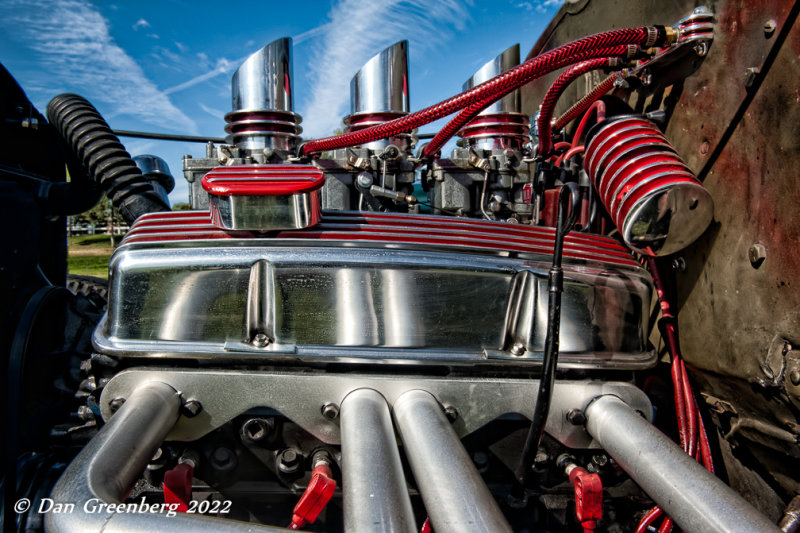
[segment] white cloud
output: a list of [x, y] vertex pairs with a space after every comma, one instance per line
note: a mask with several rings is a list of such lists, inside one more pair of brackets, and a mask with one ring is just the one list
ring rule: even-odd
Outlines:
[[182, 43], [178, 41], [174, 41], [174, 43], [176, 47], [180, 52], [184, 53], [188, 51], [189, 47], [183, 43]]
[[350, 77], [371, 57], [387, 46], [401, 39], [408, 39], [415, 54], [432, 49], [451, 37], [453, 28], [461, 29], [469, 15], [466, 5], [456, 0], [443, 0], [439, 2], [429, 2], [425, 0], [389, 0], [378, 2], [364, 2], [360, 0], [342, 0], [335, 3], [331, 10], [328, 23], [307, 33], [319, 31], [321, 43], [310, 59], [308, 67], [312, 88], [312, 94], [301, 112], [304, 118], [304, 136], [310, 138], [331, 135], [340, 124], [341, 119], [348, 111]]
[[[223, 57], [217, 60], [217, 65], [211, 70], [178, 85], [166, 89], [162, 92], [167, 95], [184, 90], [204, 81], [214, 78], [219, 75], [232, 71], [250, 55], [231, 61]], [[207, 58], [204, 53], [205, 58]]]
[[536, 10], [541, 13], [545, 13], [551, 8], [556, 7], [560, 7], [564, 2], [564, 0], [541, 0], [536, 2]]
[[197, 105], [204, 111], [210, 115], [221, 121], [222, 121], [226, 113], [226, 112], [206, 105], [201, 102], [197, 102]]
[[135, 30], [137, 30], [140, 28], [148, 28], [150, 27], [150, 23], [146, 20], [142, 18], [141, 18], [131, 27]]
[[174, 131], [197, 134], [197, 125], [173, 104], [170, 100], [144, 73], [141, 67], [111, 38], [108, 22], [98, 11], [84, 0], [10, 0], [5, 3], [5, 8], [11, 8], [6, 15], [0, 18], [0, 26], [15, 30], [9, 33], [17, 36], [21, 42], [37, 54], [38, 66], [48, 74], [46, 84], [52, 95], [68, 90], [80, 92], [95, 104], [111, 111], [106, 113], [106, 118], [123, 114], [135, 117], [150, 124]]

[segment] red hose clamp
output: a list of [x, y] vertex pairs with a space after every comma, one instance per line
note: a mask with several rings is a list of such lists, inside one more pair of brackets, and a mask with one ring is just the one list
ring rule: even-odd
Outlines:
[[332, 477], [331, 468], [323, 463], [313, 469], [311, 479], [305, 491], [296, 505], [293, 511], [293, 516], [289, 529], [296, 530], [308, 523], [313, 523], [332, 497], [336, 488], [336, 482]]
[[177, 512], [187, 512], [192, 496], [193, 467], [185, 462], [166, 472], [164, 477], [163, 488], [164, 500], [166, 504], [178, 504]]
[[582, 467], [574, 467], [569, 474], [569, 478], [574, 487], [576, 516], [586, 532], [594, 531], [597, 521], [602, 518], [602, 507], [603, 489], [601, 480], [599, 475], [590, 473]]

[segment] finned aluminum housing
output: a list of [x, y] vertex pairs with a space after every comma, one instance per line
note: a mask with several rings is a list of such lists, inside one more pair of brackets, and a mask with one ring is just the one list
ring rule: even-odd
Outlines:
[[[139, 219], [111, 259], [110, 309], [94, 335], [95, 347], [102, 353], [124, 356], [155, 356], [344, 362], [394, 361], [447, 364], [540, 364], [547, 320], [547, 277], [553, 240], [553, 230], [506, 223], [396, 214], [324, 213], [321, 224], [304, 230], [284, 231], [264, 236], [223, 231], [209, 223], [209, 212], [151, 214]], [[562, 306], [561, 361], [565, 367], [643, 368], [653, 364], [653, 353], [647, 350], [645, 331], [650, 295], [650, 278], [616, 241], [599, 236], [573, 235], [565, 244], [565, 287]]]
[[218, 227], [226, 230], [267, 231], [305, 228], [317, 224], [321, 217], [320, 190], [325, 180], [323, 173], [315, 167], [308, 165], [240, 165], [218, 167], [202, 177], [202, 186], [209, 195], [211, 222]]

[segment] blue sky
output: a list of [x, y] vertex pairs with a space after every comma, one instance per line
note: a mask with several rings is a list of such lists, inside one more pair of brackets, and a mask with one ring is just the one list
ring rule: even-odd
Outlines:
[[[95, 2], [84, 0], [4, 0], [0, 5], [0, 61], [15, 76], [37, 108], [44, 114], [47, 102], [58, 93], [73, 92], [85, 96], [100, 110], [112, 128], [224, 137], [224, 115], [231, 108], [230, 79], [237, 66], [254, 51], [281, 36], [294, 38], [294, 109], [303, 116], [304, 138], [331, 135], [349, 109], [349, 79], [368, 58], [399, 39], [409, 39], [411, 109], [416, 110], [455, 94], [478, 67], [511, 45], [520, 42], [523, 59], [562, 2], [558, 0], [503, 1], [413, 0], [240, 1], [227, 3], [182, 0]], [[185, 154], [203, 157], [203, 144], [121, 138], [131, 155], [150, 153], [164, 157], [176, 179], [176, 190], [169, 196], [173, 202], [187, 201], [187, 188], [182, 176], [181, 157]], [[435, 125], [423, 129], [433, 132]]]

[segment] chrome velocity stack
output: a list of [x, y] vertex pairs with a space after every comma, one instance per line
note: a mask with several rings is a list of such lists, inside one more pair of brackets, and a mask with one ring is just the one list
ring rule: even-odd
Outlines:
[[[527, 140], [527, 117], [520, 113], [521, 107], [521, 98], [519, 90], [515, 90], [494, 103], [483, 111], [478, 117], [469, 123], [460, 131], [459, 135], [468, 142], [470, 146], [487, 149], [519, 149]], [[484, 65], [468, 80], [463, 84], [463, 90], [468, 90], [520, 64], [520, 55], [519, 44], [515, 44]]]
[[229, 135], [227, 141], [241, 148], [256, 150], [266, 148], [285, 150], [293, 150], [303, 129], [299, 126], [302, 118], [293, 111], [292, 80], [292, 38], [280, 38], [265, 46], [250, 56], [232, 76], [232, 111], [225, 116], [227, 124], [225, 130]]
[[[408, 42], [404, 40], [395, 43], [374, 56], [364, 64], [351, 80], [350, 88], [351, 100], [351, 114], [344, 118], [347, 132], [360, 130], [404, 115], [409, 112], [408, 51]], [[411, 140], [411, 133], [404, 133], [393, 137], [363, 145], [364, 148], [381, 149], [392, 143], [402, 149], [408, 148]]]

